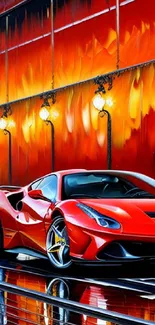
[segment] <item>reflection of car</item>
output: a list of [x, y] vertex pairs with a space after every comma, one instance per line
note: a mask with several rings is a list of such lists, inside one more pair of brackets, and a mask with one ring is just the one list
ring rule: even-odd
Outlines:
[[[4, 297], [4, 293], [1, 289], [0, 291], [0, 323], [1, 325], [5, 325], [9, 323], [7, 321], [6, 310]], [[0, 267], [0, 282], [3, 281], [5, 281], [5, 274], [4, 269], [1, 269]]]
[[[149, 294], [144, 295], [142, 291], [143, 282], [141, 282], [141, 289], [137, 290], [134, 290], [129, 286], [127, 290], [127, 282], [125, 286], [126, 289], [121, 288], [122, 283], [120, 280], [120, 287], [107, 286], [105, 282], [101, 284], [94, 284], [92, 278], [92, 282], [80, 282], [72, 280], [65, 280], [60, 278], [58, 279], [53, 279], [49, 284], [47, 290], [47, 294], [58, 296], [56, 297], [61, 297], [90, 306], [91, 311], [91, 306], [104, 309], [111, 312], [115, 312], [132, 317], [138, 318], [140, 322], [138, 323], [143, 324], [143, 320], [151, 321], [155, 321], [155, 305], [154, 298], [149, 300]], [[84, 325], [95, 325], [99, 324], [110, 325], [116, 325], [116, 316], [115, 323], [84, 315], [80, 315], [71, 313], [70, 311], [60, 307], [56, 314], [59, 315], [59, 319], [65, 323], [77, 324]], [[51, 308], [48, 304], [47, 309]], [[150, 281], [147, 278], [146, 281]]]
[[[26, 267], [18, 264], [15, 269], [11, 269], [11, 264], [5, 264], [6, 270], [0, 267], [0, 278], [8, 284], [17, 286], [26, 289], [26, 293], [30, 290], [42, 293], [47, 293], [49, 296], [72, 300], [75, 304], [80, 303], [88, 305], [91, 307], [98, 307], [111, 312], [115, 312], [133, 317], [139, 318], [142, 320], [138, 323], [143, 325], [143, 320], [151, 321], [155, 321], [155, 304], [153, 292], [154, 279], [126, 279], [116, 279], [101, 281], [86, 279], [78, 280], [72, 277], [58, 278], [52, 278], [32, 273], [27, 273], [30, 271]], [[43, 325], [58, 325], [66, 324], [89, 325], [95, 325], [100, 324], [113, 325], [117, 322], [112, 323], [102, 319], [86, 316], [83, 312], [79, 313], [65, 309], [63, 305], [59, 307], [40, 301], [31, 298], [9, 292], [6, 288], [5, 294], [2, 292], [0, 299], [5, 317], [3, 322], [0, 322], [3, 325], [7, 324], [30, 325], [34, 324]]]
[[64, 268], [70, 266], [73, 261], [89, 264], [98, 263], [120, 263], [124, 261], [128, 261], [139, 260], [144, 258], [155, 257], [155, 180], [144, 175], [132, 172], [116, 171], [98, 171], [76, 170], [69, 170], [50, 174], [38, 179], [29, 185], [19, 189], [8, 187], [1, 188], [0, 198], [1, 246], [6, 252], [23, 253], [48, 258], [55, 267]]

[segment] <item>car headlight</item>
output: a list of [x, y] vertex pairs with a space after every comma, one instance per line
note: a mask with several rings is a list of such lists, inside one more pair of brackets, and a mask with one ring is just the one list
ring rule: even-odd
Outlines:
[[115, 229], [120, 229], [120, 224], [116, 221], [115, 220], [100, 213], [94, 209], [82, 203], [78, 203], [77, 206], [91, 218], [95, 219], [98, 224], [103, 227]]

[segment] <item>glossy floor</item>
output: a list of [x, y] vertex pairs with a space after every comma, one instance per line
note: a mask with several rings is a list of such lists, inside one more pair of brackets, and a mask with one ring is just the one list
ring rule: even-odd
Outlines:
[[[89, 305], [105, 309], [140, 318], [143, 320], [155, 321], [155, 278], [149, 279], [121, 279], [117, 278], [109, 279], [95, 279], [80, 277], [80, 275], [78, 280], [73, 274], [69, 276], [54, 273], [41, 269], [29, 266], [29, 262], [9, 262], [6, 260], [0, 262], [0, 280], [12, 284], [19, 286], [28, 290], [33, 290], [53, 296], [67, 299]], [[106, 325], [117, 324], [117, 322], [113, 323], [79, 314], [77, 314], [63, 308], [57, 307], [26, 297], [7, 292], [0, 291], [0, 309], [1, 313], [0, 324], [5, 325], [13, 325], [17, 324], [22, 325], [52, 325], [61, 324], [94, 325]]]

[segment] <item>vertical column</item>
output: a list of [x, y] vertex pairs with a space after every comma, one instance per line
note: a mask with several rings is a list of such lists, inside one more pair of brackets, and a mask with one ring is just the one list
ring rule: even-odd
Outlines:
[[51, 42], [52, 58], [52, 81], [51, 86], [53, 91], [54, 90], [54, 86], [55, 88], [54, 83], [54, 17], [53, 4], [53, 0], [51, 0]]
[[116, 26], [117, 42], [117, 51], [116, 64], [116, 68], [119, 69], [120, 65], [120, 61], [119, 63], [120, 59], [120, 0], [116, 0]]
[[5, 59], [5, 77], [6, 79], [5, 78], [6, 82], [6, 101], [8, 104], [9, 100], [9, 86], [8, 71], [8, 41], [9, 25], [9, 17], [7, 14], [6, 19], [6, 30], [5, 34], [6, 38], [6, 44]]

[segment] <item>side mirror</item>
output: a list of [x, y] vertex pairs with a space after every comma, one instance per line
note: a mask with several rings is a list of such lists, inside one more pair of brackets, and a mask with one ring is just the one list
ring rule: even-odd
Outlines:
[[42, 191], [40, 190], [30, 190], [28, 193], [29, 197], [34, 198], [32, 199], [37, 199], [38, 197], [38, 199], [43, 197]]

